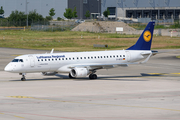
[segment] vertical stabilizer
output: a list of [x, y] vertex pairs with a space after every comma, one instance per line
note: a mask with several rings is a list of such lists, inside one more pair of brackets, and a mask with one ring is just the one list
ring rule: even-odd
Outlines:
[[149, 22], [148, 24], [139, 38], [135, 45], [134, 45], [127, 49], [128, 50], [150, 50], [151, 49], [151, 45], [152, 41], [154, 28], [155, 22]]

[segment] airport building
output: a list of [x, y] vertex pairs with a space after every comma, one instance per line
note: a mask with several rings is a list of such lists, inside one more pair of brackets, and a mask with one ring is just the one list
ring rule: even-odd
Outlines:
[[151, 18], [152, 20], [157, 19], [179, 19], [180, 17], [180, 0], [102, 0], [101, 2], [101, 6], [102, 12], [109, 8], [110, 12], [110, 18], [117, 18], [121, 19], [126, 18]]
[[104, 11], [108, 8], [110, 12], [109, 18], [115, 19], [117, 18], [121, 19], [126, 18], [151, 18], [152, 20], [157, 19], [179, 19], [180, 17], [180, 0], [0, 0], [0, 6], [3, 6], [3, 8], [5, 12], [4, 16], [7, 17], [11, 14], [11, 12], [16, 10], [25, 12], [26, 14], [26, 9], [29, 13], [29, 11], [36, 10], [38, 13], [43, 15], [43, 17], [49, 16], [49, 10], [54, 7], [56, 15], [52, 18], [56, 19], [58, 17], [64, 18], [64, 13], [66, 8], [71, 8], [73, 11], [74, 7], [76, 7], [77, 13], [77, 19], [86, 19], [85, 15], [87, 10], [91, 13], [91, 18], [98, 18], [95, 16], [99, 15], [103, 16], [102, 15]]
[[98, 18], [96, 17], [101, 15], [101, 0], [68, 0], [68, 8], [71, 8], [72, 10], [76, 7], [78, 19], [86, 19], [85, 15], [88, 10], [90, 13], [90, 18]]

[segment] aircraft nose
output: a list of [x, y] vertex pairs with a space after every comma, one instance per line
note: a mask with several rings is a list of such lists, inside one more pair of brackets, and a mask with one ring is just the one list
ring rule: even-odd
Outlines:
[[8, 64], [4, 69], [4, 71], [8, 72], [12, 71], [12, 67]]

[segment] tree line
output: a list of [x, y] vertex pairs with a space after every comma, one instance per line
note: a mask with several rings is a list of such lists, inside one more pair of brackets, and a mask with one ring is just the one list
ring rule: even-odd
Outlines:
[[[77, 15], [76, 6], [72, 12], [72, 9], [71, 8], [67, 8], [65, 12], [64, 13], [64, 17], [68, 19], [77, 18], [78, 16]], [[103, 12], [103, 15], [106, 17], [108, 17], [109, 14], [110, 16], [110, 12], [108, 8]], [[90, 13], [87, 9], [85, 16], [86, 18], [90, 18]]]
[[[29, 26], [33, 20], [34, 21], [49, 21], [53, 19], [53, 17], [55, 14], [55, 9], [53, 8], [52, 7], [49, 11], [49, 16], [46, 16], [45, 18], [40, 14], [35, 11], [37, 10], [31, 11], [28, 13], [28, 21], [31, 21], [31, 22], [29, 22]], [[12, 11], [8, 18], [6, 18], [6, 20], [11, 21], [26, 21], [27, 19], [27, 14], [26, 16], [25, 12], [23, 12], [15, 10], [16, 11]], [[71, 8], [69, 8], [65, 9], [64, 16], [65, 18], [70, 19], [79, 17], [77, 15], [76, 7], [75, 6], [73, 11]], [[103, 13], [105, 17], [109, 17], [108, 16], [110, 13], [108, 9], [103, 12]], [[1, 16], [6, 12], [4, 11], [2, 6], [1, 5], [0, 14]], [[87, 17], [85, 18], [90, 18], [90, 13], [87, 9], [85, 16]], [[62, 18], [58, 17], [57, 20], [62, 20]]]

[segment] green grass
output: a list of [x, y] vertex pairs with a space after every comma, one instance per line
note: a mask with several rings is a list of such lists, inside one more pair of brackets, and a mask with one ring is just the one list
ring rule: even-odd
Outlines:
[[[0, 47], [16, 48], [31, 49], [51, 50], [53, 47], [55, 50], [62, 51], [86, 51], [107, 50], [115, 50], [126, 49], [134, 44], [137, 40], [139, 36], [140, 35], [135, 35], [115, 34], [101, 33], [81, 32], [74, 32], [70, 31], [58, 32], [52, 32], [34, 31], [26, 30], [28, 31], [18, 30], [6, 30], [4, 31], [0, 31]], [[180, 38], [176, 37], [170, 38], [171, 37], [154, 36], [152, 46], [153, 49], [175, 48], [180, 48]], [[94, 48], [93, 45], [96, 44], [103, 44], [103, 45], [107, 44], [109, 48]], [[5, 39], [2, 38], [4, 37]]]
[[[167, 26], [160, 24], [156, 24], [154, 28], [155, 29], [173, 29], [180, 28], [180, 26], [179, 22], [176, 22], [172, 25]], [[134, 24], [130, 24], [128, 25], [138, 30], [142, 30], [145, 29], [145, 28], [147, 24], [143, 24], [138, 23]]]

